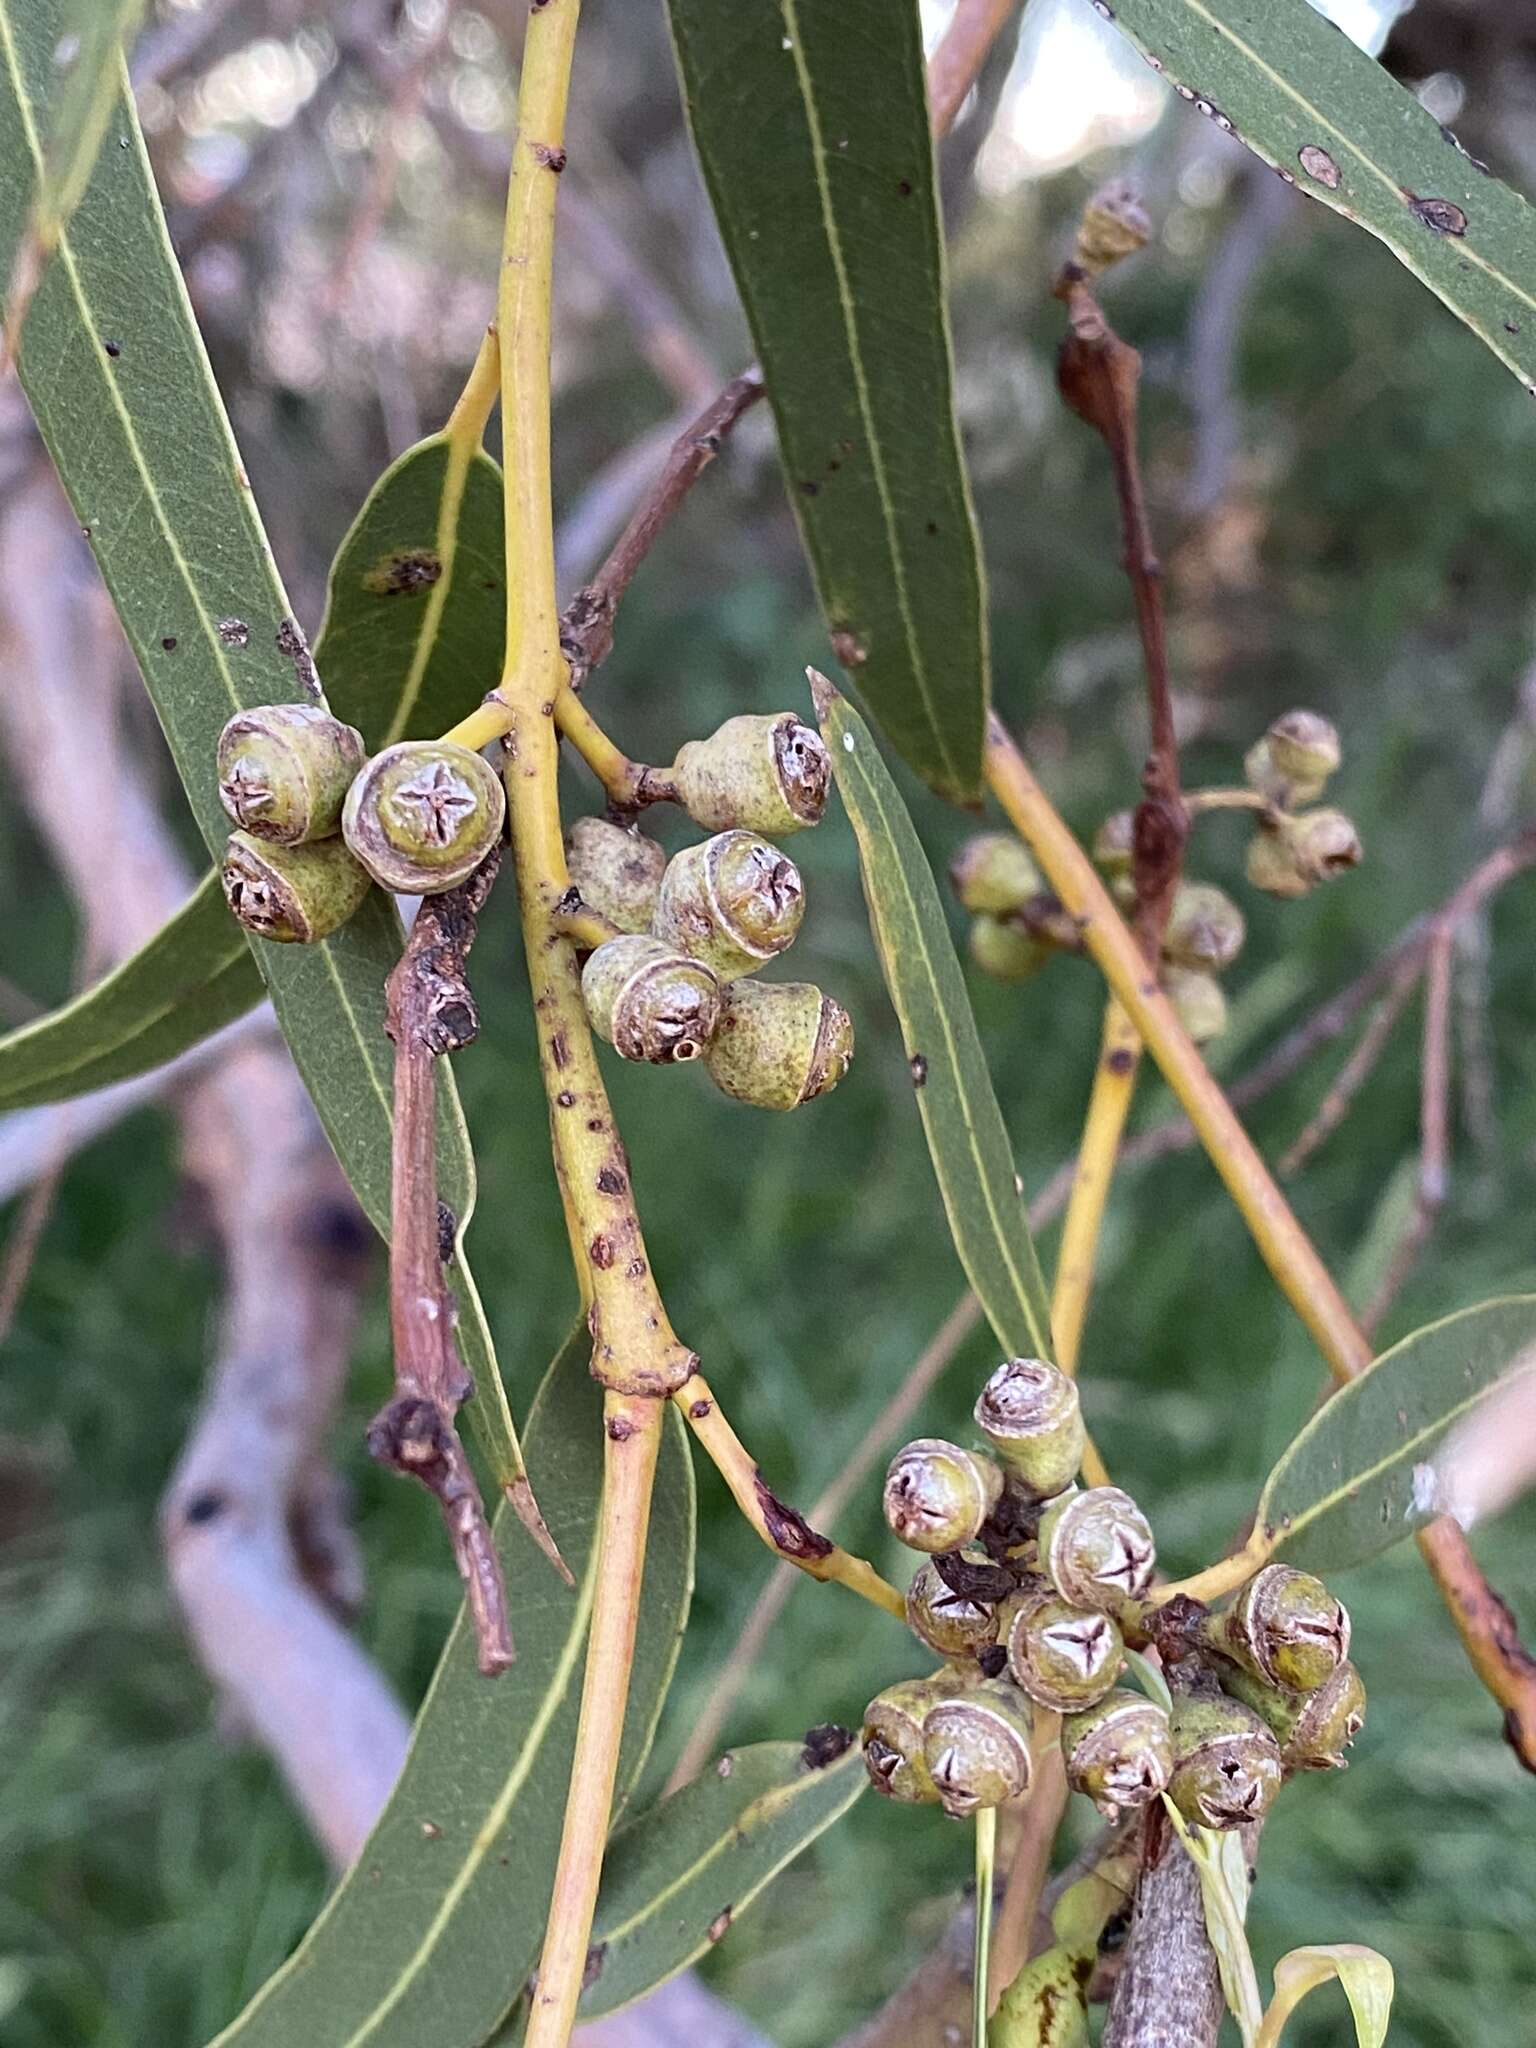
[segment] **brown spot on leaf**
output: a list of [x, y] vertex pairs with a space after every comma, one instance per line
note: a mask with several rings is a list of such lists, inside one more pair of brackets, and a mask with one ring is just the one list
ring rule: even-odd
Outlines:
[[802, 1765], [809, 1770], [826, 1768], [846, 1753], [853, 1740], [851, 1730], [839, 1724], [829, 1722], [815, 1725], [806, 1731], [801, 1756]]
[[441, 579], [442, 561], [435, 551], [427, 548], [392, 550], [361, 575], [362, 589], [373, 595], [383, 597], [418, 594], [429, 589]]
[[592, 1263], [598, 1270], [607, 1270], [613, 1264], [614, 1254], [612, 1242], [608, 1237], [600, 1234], [593, 1238], [589, 1246], [589, 1255]]
[[1465, 235], [1468, 223], [1467, 216], [1461, 207], [1446, 199], [1434, 197], [1422, 198], [1408, 195], [1409, 211], [1424, 225], [1437, 234], [1459, 237]]
[[596, 1186], [599, 1192], [612, 1196], [618, 1196], [624, 1193], [627, 1185], [624, 1175], [612, 1168], [604, 1166], [596, 1175]]
[[1312, 178], [1329, 190], [1337, 190], [1341, 182], [1341, 174], [1337, 164], [1328, 151], [1317, 145], [1309, 144], [1301, 147], [1297, 155], [1302, 168]]
[[846, 668], [852, 669], [862, 666], [867, 660], [867, 650], [854, 632], [846, 628], [833, 629], [830, 637], [834, 653], [839, 662]]
[[925, 1086], [928, 1076], [929, 1064], [925, 1055], [920, 1052], [916, 1052], [911, 1055], [908, 1063], [912, 1082], [915, 1088], [921, 1089]]
[[249, 644], [250, 630], [247, 623], [235, 617], [228, 617], [219, 621], [216, 630], [221, 641], [226, 647], [243, 648]]
[[728, 1930], [732, 1922], [733, 1906], [727, 1905], [721, 1909], [711, 1922], [707, 1931], [707, 1937], [710, 1943], [717, 1943]]

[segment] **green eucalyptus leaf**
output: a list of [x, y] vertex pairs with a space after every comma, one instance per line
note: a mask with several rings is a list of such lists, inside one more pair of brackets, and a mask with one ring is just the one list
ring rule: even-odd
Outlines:
[[[38, 286], [23, 334], [18, 364], [36, 419], [136, 655], [198, 825], [216, 858], [228, 834], [212, 768], [217, 737], [231, 712], [254, 704], [302, 699], [316, 687], [313, 662], [288, 606], [167, 236], [121, 61], [105, 142]], [[400, 953], [400, 926], [392, 902], [375, 892], [341, 931], [317, 946], [252, 946], [283, 1032], [348, 1179], [375, 1227], [388, 1231], [393, 1057], [385, 1033], [384, 979]], [[45, 162], [42, 123], [63, 16], [58, 0], [0, 0], [0, 248], [15, 236]], [[483, 1372], [493, 1353], [477, 1297], [462, 1268], [462, 1238], [474, 1205], [474, 1161], [451, 1075], [438, 1066], [439, 1194], [455, 1215], [465, 1356], [481, 1367], [475, 1407], [498, 1482], [516, 1484], [523, 1466], [499, 1374]]]
[[874, 941], [906, 1050], [916, 1099], [958, 1256], [998, 1338], [1010, 1355], [1051, 1356], [1049, 1299], [1029, 1227], [1008, 1134], [995, 1096], [937, 887], [907, 810], [866, 724], [841, 696], [820, 678], [813, 681], [818, 713], [838, 786], [855, 833]]
[[1301, 191], [1378, 237], [1536, 394], [1536, 210], [1464, 151], [1417, 98], [1304, 0], [1116, 0], [1100, 8], [1154, 60], [1182, 97], [1241, 140]]
[[86, 992], [53, 1012], [0, 1037], [0, 1112], [76, 1096], [134, 1076], [169, 1060], [245, 1013], [262, 998], [262, 982], [243, 931], [227, 913], [217, 875], [209, 875], [182, 907], [143, 948]]
[[[516, 1664], [493, 1681], [478, 1675], [472, 1626], [461, 1610], [422, 1707], [402, 1775], [373, 1833], [298, 1949], [217, 2039], [224, 2048], [479, 2048], [517, 1997], [538, 1956], [561, 1832], [598, 1559], [595, 1538], [602, 1479], [602, 1394], [589, 1374], [590, 1338], [578, 1325], [549, 1369], [529, 1417], [528, 1462], [556, 1540], [576, 1577], [574, 1590], [536, 1563], [532, 1540], [506, 1506], [495, 1519], [495, 1537], [508, 1577], [519, 1585]], [[685, 1625], [694, 1567], [693, 1473], [681, 1420], [669, 1405], [657, 1471], [615, 1810], [629, 1797], [649, 1749]]]
[[1499, 1297], [1424, 1327], [1384, 1353], [1321, 1408], [1284, 1453], [1265, 1484], [1257, 1512], [1257, 1531], [1275, 1556], [1310, 1572], [1328, 1573], [1365, 1560], [1424, 1526], [1438, 1514], [1433, 1458], [1449, 1429], [1518, 1374], [1529, 1371], [1536, 1353], [1536, 1295]]
[[838, 657], [896, 749], [941, 794], [963, 803], [979, 796], [988, 663], [982, 568], [955, 418], [943, 257], [917, 0], [735, 0], [668, 0], [693, 137], [765, 375], [793, 505]]

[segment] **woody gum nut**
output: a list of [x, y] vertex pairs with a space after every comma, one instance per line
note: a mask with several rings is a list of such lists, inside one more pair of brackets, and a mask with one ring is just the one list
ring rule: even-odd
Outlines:
[[1293, 898], [1306, 894], [1311, 888], [1359, 864], [1364, 853], [1354, 824], [1343, 812], [1327, 806], [1261, 825], [1250, 843], [1247, 859], [1247, 878], [1257, 887], [1277, 896]]
[[947, 1814], [962, 1819], [982, 1808], [998, 1806], [1027, 1792], [1032, 1770], [1031, 1744], [1032, 1720], [1027, 1703], [1006, 1680], [989, 1680], [958, 1698], [931, 1707], [923, 1723], [923, 1755], [932, 1782]]
[[1139, 1597], [1150, 1582], [1157, 1558], [1149, 1522], [1131, 1497], [1116, 1487], [1096, 1487], [1071, 1495], [1048, 1509], [1041, 1521], [1038, 1540], [1041, 1565], [1062, 1597], [1080, 1606], [1113, 1611], [1124, 1602]]
[[221, 804], [236, 826], [257, 839], [292, 846], [336, 833], [346, 793], [367, 758], [360, 733], [316, 704], [285, 704], [257, 707], [232, 716], [219, 737], [216, 757]]
[[221, 882], [227, 905], [246, 931], [273, 942], [312, 943], [326, 938], [354, 915], [370, 888], [369, 877], [336, 837], [287, 848], [264, 843], [238, 831], [228, 841], [221, 868]]
[[1054, 950], [1049, 944], [1022, 928], [995, 916], [984, 914], [972, 918], [968, 942], [971, 959], [981, 971], [1000, 981], [1014, 983], [1029, 979], [1046, 964]]
[[685, 1063], [703, 1055], [717, 1026], [720, 1012], [720, 989], [710, 969], [646, 935], [624, 935], [605, 942], [592, 952], [582, 973], [582, 995], [592, 1027], [626, 1060], [659, 1064]]
[[994, 1642], [998, 1631], [997, 1610], [951, 1590], [931, 1561], [925, 1561], [914, 1575], [906, 1594], [906, 1615], [909, 1626], [922, 1642], [941, 1656], [955, 1658], [970, 1655]]
[[1298, 709], [1285, 713], [1271, 724], [1265, 736], [1272, 768], [1294, 785], [1311, 788], [1316, 794], [1337, 770], [1341, 760], [1341, 747], [1338, 732], [1330, 720], [1312, 711]]
[[894, 1534], [910, 1547], [933, 1555], [957, 1550], [975, 1537], [1001, 1493], [1002, 1473], [988, 1461], [942, 1439], [917, 1439], [898, 1452], [888, 1468], [882, 1498], [885, 1517]]
[[1005, 1361], [991, 1374], [973, 1410], [976, 1422], [1014, 1481], [1039, 1500], [1061, 1493], [1077, 1476], [1086, 1442], [1077, 1388], [1071, 1379], [1045, 1360], [1017, 1358]]
[[1210, 973], [1170, 965], [1164, 969], [1162, 980], [1164, 991], [1189, 1037], [1197, 1045], [1208, 1043], [1221, 1035], [1227, 1027], [1229, 1014], [1225, 993]]
[[929, 1678], [905, 1680], [885, 1689], [866, 1705], [861, 1736], [865, 1768], [877, 1792], [901, 1803], [933, 1803], [938, 1797], [924, 1757], [923, 1724], [930, 1709], [960, 1690], [950, 1674], [941, 1673]]
[[1352, 1632], [1348, 1612], [1317, 1577], [1278, 1563], [1264, 1567], [1243, 1587], [1227, 1611], [1206, 1625], [1211, 1645], [1260, 1678], [1293, 1692], [1313, 1692], [1331, 1677], [1347, 1656]]
[[1348, 1767], [1345, 1754], [1365, 1721], [1366, 1693], [1357, 1668], [1346, 1660], [1316, 1692], [1299, 1696], [1264, 1682], [1239, 1666], [1227, 1665], [1219, 1672], [1222, 1688], [1261, 1717], [1279, 1744], [1284, 1768], [1316, 1770]]
[[446, 741], [409, 741], [390, 746], [372, 759], [352, 783], [342, 813], [342, 832], [351, 851], [381, 886], [398, 894], [441, 894], [467, 880], [500, 840], [505, 816], [505, 797], [496, 771], [476, 753]]
[[1183, 968], [1216, 974], [1232, 964], [1243, 946], [1246, 930], [1244, 916], [1236, 903], [1222, 890], [1210, 884], [1184, 883], [1178, 887], [1162, 946], [1164, 958]]
[[1124, 1665], [1124, 1645], [1116, 1624], [1105, 1614], [1073, 1605], [1055, 1593], [1047, 1583], [1040, 1579], [1021, 1592], [1007, 1622], [1006, 1646], [1009, 1670], [1016, 1684], [1040, 1705], [1058, 1713], [1073, 1714], [1096, 1704], [1111, 1690]]
[[637, 934], [649, 932], [666, 863], [663, 847], [633, 827], [623, 827], [599, 816], [577, 818], [565, 840], [569, 878], [586, 905], [626, 933]]
[[786, 949], [797, 935], [804, 913], [803, 885], [796, 865], [764, 839], [747, 830], [730, 830], [683, 850], [670, 861], [663, 876], [653, 923], [653, 933], [677, 950], [702, 960], [725, 981], [749, 974]]
[[954, 893], [962, 908], [972, 913], [1004, 918], [1022, 909], [1044, 888], [1039, 871], [1021, 840], [1011, 833], [995, 832], [978, 835], [965, 842], [950, 861], [949, 874]]
[[1271, 1803], [1282, 1779], [1281, 1753], [1274, 1737], [1260, 1716], [1231, 1698], [1176, 1697], [1172, 1716], [1173, 1766], [1167, 1792], [1187, 1821], [1219, 1830], [1236, 1827], [1259, 1819]]
[[820, 735], [791, 712], [767, 716], [746, 714], [729, 719], [708, 739], [683, 745], [671, 770], [679, 801], [693, 821], [712, 830], [738, 827], [761, 833], [783, 835], [815, 825], [823, 816], [831, 779], [831, 761]]
[[1060, 1736], [1069, 1786], [1089, 1797], [1106, 1818], [1149, 1803], [1167, 1787], [1172, 1768], [1172, 1736], [1169, 1715], [1153, 1701], [1129, 1689], [1115, 1689], [1094, 1707], [1065, 1719]]
[[831, 1091], [845, 1075], [853, 1057], [853, 1026], [846, 1009], [809, 983], [764, 983], [741, 978], [723, 987], [719, 1023], [705, 1059], [710, 1075], [725, 1094], [757, 1107], [787, 1111]]

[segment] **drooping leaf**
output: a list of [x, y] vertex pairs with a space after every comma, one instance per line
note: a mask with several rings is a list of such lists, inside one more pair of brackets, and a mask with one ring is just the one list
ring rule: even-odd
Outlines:
[[1275, 1992], [1258, 2034], [1256, 2048], [1278, 2048], [1285, 2022], [1304, 1997], [1320, 1985], [1337, 1977], [1348, 1999], [1355, 2026], [1357, 2048], [1384, 2048], [1394, 1990], [1394, 1973], [1387, 1959], [1367, 1946], [1346, 1944], [1308, 1946], [1291, 1951], [1277, 1962], [1274, 1973]]
[[999, 1340], [1011, 1355], [1051, 1356], [1049, 1299], [1028, 1225], [1008, 1135], [998, 1106], [936, 885], [908, 812], [865, 723], [839, 693], [817, 679], [817, 708], [836, 780], [855, 833], [874, 940], [908, 1057], [916, 1098], [958, 1256]]
[[1304, 0], [1116, 0], [1099, 8], [1151, 56], [1182, 97], [1237, 137], [1303, 192], [1377, 236], [1536, 394], [1536, 210], [1466, 153], [1419, 100]]
[[586, 2021], [621, 2008], [685, 1968], [721, 1938], [783, 1867], [850, 1809], [868, 1781], [856, 1742], [829, 1766], [807, 1767], [799, 1743], [767, 1742], [730, 1752], [698, 1778], [653, 1808], [636, 1815], [615, 1832], [607, 1852], [594, 1928], [595, 1974], [581, 1997], [580, 2016]]
[[907, 762], [941, 794], [963, 803], [979, 795], [988, 667], [983, 582], [971, 503], [956, 430], [943, 264], [917, 0], [735, 0], [668, 0], [692, 133], [766, 378], [790, 493], [837, 655], [870, 710]]
[[1536, 1295], [1500, 1297], [1426, 1326], [1386, 1352], [1326, 1403], [1292, 1442], [1269, 1476], [1258, 1505], [1257, 1528], [1279, 1558], [1311, 1572], [1328, 1573], [1361, 1562], [1419, 1529], [1441, 1511], [1434, 1482], [1433, 1456], [1449, 1430], [1475, 1407], [1530, 1367], [1536, 1354]]
[[[509, 1579], [518, 1586], [516, 1664], [493, 1682], [478, 1675], [472, 1629], [461, 1611], [421, 1710], [403, 1773], [373, 1833], [299, 1948], [217, 2040], [224, 2048], [479, 2048], [511, 2005], [538, 1956], [561, 1831], [597, 1564], [594, 1539], [602, 1474], [601, 1392], [589, 1375], [590, 1338], [578, 1326], [551, 1366], [529, 1417], [528, 1463], [555, 1538], [577, 1579], [573, 1590], [536, 1562], [532, 1541], [507, 1507], [496, 1518], [495, 1535]], [[680, 1419], [669, 1409], [659, 1460], [617, 1794], [620, 1806], [631, 1793], [651, 1741], [684, 1628], [692, 1580], [694, 1509], [691, 1463]]]
[[0, 1112], [65, 1099], [137, 1075], [172, 1058], [249, 1010], [263, 995], [262, 983], [242, 930], [228, 914], [216, 876], [210, 875], [162, 929], [136, 955], [64, 1007], [0, 1037]]
[[2, 273], [10, 279], [5, 310], [9, 346], [13, 348], [43, 264], [80, 197], [105, 134], [118, 84], [121, 56], [144, 11], [144, 0], [61, 0], [51, 70], [37, 114], [42, 147], [18, 229], [6, 238]]

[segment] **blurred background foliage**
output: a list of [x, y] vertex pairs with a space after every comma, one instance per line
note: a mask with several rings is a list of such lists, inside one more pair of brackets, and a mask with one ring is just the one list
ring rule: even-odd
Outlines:
[[[1144, 444], [1168, 593], [1188, 782], [1236, 780], [1242, 750], [1274, 714], [1303, 703], [1337, 720], [1347, 754], [1335, 791], [1364, 834], [1367, 866], [1302, 904], [1278, 905], [1241, 885], [1241, 823], [1202, 824], [1192, 868], [1240, 894], [1251, 921], [1218, 1065], [1234, 1072], [1371, 959], [1531, 810], [1536, 414], [1516, 383], [1380, 248], [1294, 194], [1175, 103], [1080, 0], [1038, 0], [945, 153], [961, 406], [991, 574], [997, 698], [1080, 831], [1134, 798], [1143, 726], [1135, 645], [1101, 446], [1055, 402], [1050, 278], [1083, 197], [1111, 172], [1133, 178], [1159, 227], [1154, 245], [1109, 286], [1111, 317], [1146, 355]], [[285, 1954], [324, 1895], [323, 1865], [261, 1756], [218, 1727], [165, 1586], [154, 1508], [198, 1399], [220, 1279], [180, 1185], [170, 1119], [148, 1108], [78, 1155], [63, 1179], [8, 1340], [0, 1390], [0, 2034], [17, 2048], [203, 2042]], [[518, 8], [211, 0], [154, 13], [135, 70], [173, 231], [264, 514], [307, 625], [318, 624], [327, 560], [379, 468], [446, 413], [488, 310]], [[851, 1005], [862, 1053], [838, 1095], [791, 1119], [751, 1115], [691, 1076], [609, 1068], [668, 1302], [777, 1486], [805, 1506], [842, 1467], [960, 1288], [866, 928], [851, 837], [837, 815], [798, 845], [813, 899], [796, 966]], [[1251, 1926], [1261, 1969], [1301, 1941], [1368, 1941], [1396, 1965], [1400, 2048], [1527, 2042], [1536, 1996], [1534, 1803], [1411, 1548], [1347, 1582], [1372, 1713], [1347, 1777], [1298, 1783], [1267, 1830]], [[587, 0], [563, 203], [555, 435], [565, 585], [589, 572], [669, 432], [747, 351], [680, 117], [661, 7]], [[1205, 1163], [1193, 1153], [1124, 1175], [1114, 1194], [1082, 1367], [1090, 1424], [1113, 1470], [1149, 1507], [1169, 1566], [1191, 1569], [1228, 1542], [1323, 1376]], [[826, 656], [762, 415], [751, 415], [634, 585], [597, 699], [630, 751], [658, 759], [734, 710], [803, 704], [802, 661]], [[710, 1979], [788, 2048], [828, 2043], [895, 1985], [950, 1913], [969, 1850], [942, 1818], [865, 1802], [772, 1890], [709, 1960]], [[1536, 969], [1527, 878], [1458, 953], [1456, 1170], [1439, 1230], [1382, 1334], [1534, 1279]], [[574, 1306], [509, 900], [501, 898], [474, 957], [486, 1028], [459, 1071], [482, 1166], [473, 1250], [506, 1368], [524, 1404]], [[425, 1686], [458, 1591], [430, 1501], [369, 1468], [361, 1432], [389, 1380], [382, 1286], [376, 1287], [335, 1442], [370, 1568], [361, 1636], [409, 1698]], [[1088, 966], [1063, 960], [1019, 991], [976, 982], [974, 998], [1029, 1188], [1071, 1152], [1095, 1054], [1101, 995]], [[1427, 0], [1397, 21], [1386, 55], [1499, 173], [1529, 187], [1533, 49], [1500, 0]], [[915, 1659], [888, 1620], [804, 1583], [729, 1722], [735, 1740], [844, 1720]], [[1372, 1289], [1381, 1206], [1417, 1143], [1416, 1007], [1351, 1117], [1294, 1185], [1300, 1214], [1360, 1300]], [[712, 1687], [769, 1564], [706, 1471], [698, 1597], [652, 1775], [658, 1783]], [[76, 969], [73, 917], [14, 802], [0, 809], [0, 991], [14, 1016], [66, 994]], [[1478, 1550], [1534, 1631], [1530, 1507], [1481, 1536]], [[1252, 1113], [1271, 1157], [1298, 1131], [1343, 1053], [1335, 1047]], [[970, 1342], [924, 1409], [924, 1428], [961, 1433], [991, 1348]], [[897, 1573], [872, 1487], [837, 1533]], [[917, 821], [939, 863], [970, 827], [913, 789]], [[1298, 2043], [1340, 2039], [1343, 2004], [1326, 1994], [1293, 2027]], [[1381, 43], [1391, 10], [1359, 5], [1348, 27]], [[1169, 1113], [1149, 1075], [1137, 1121]]]

